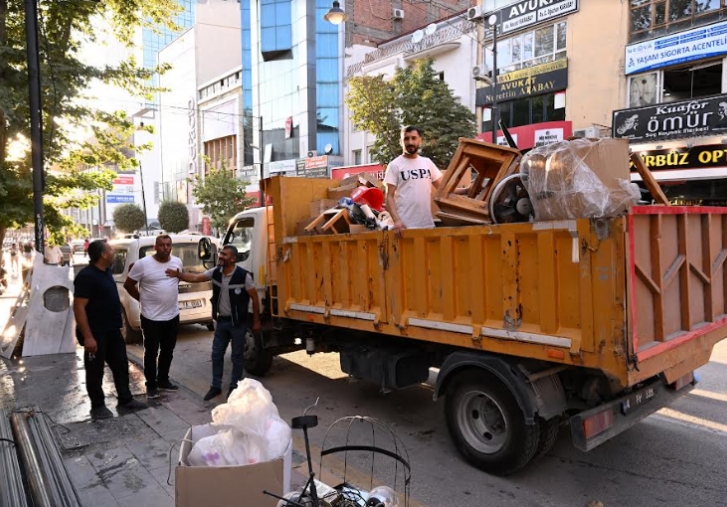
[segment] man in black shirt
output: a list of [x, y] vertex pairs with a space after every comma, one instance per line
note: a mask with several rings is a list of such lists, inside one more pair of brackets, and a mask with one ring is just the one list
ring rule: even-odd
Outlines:
[[115, 282], [110, 269], [115, 253], [113, 247], [104, 240], [96, 240], [89, 245], [88, 252], [90, 259], [90, 264], [79, 272], [74, 281], [74, 313], [77, 325], [76, 334], [79, 344], [85, 348], [84, 359], [87, 391], [91, 400], [91, 414], [94, 419], [105, 419], [113, 417], [113, 413], [105, 406], [104, 394], [102, 386], [105, 364], [107, 363], [112, 371], [117, 394], [119, 410], [133, 411], [148, 408], [146, 404], [134, 399], [129, 388], [128, 360], [124, 341], [120, 331], [122, 325], [121, 314], [121, 306]]

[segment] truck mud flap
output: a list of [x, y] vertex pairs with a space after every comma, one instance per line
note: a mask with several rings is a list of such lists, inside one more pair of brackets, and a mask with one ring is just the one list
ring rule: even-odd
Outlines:
[[656, 378], [637, 389], [626, 395], [583, 412], [571, 417], [570, 423], [573, 445], [581, 451], [590, 451], [604, 442], [626, 430], [657, 411], [672, 404], [675, 400], [691, 391], [698, 380], [692, 371], [669, 386], [660, 378]]

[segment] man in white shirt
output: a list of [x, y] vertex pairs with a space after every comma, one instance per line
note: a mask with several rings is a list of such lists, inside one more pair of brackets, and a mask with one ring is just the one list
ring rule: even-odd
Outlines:
[[141, 259], [134, 264], [123, 286], [131, 296], [141, 302], [141, 322], [144, 345], [144, 371], [147, 389], [147, 399], [159, 398], [159, 390], [168, 391], [178, 391], [178, 387], [170, 382], [169, 373], [177, 338], [177, 333], [179, 322], [178, 295], [178, 280], [170, 279], [166, 274], [167, 269], [182, 270], [183, 266], [180, 259], [172, 255], [172, 238], [167, 234], [156, 236], [155, 254]]
[[434, 221], [431, 210], [432, 187], [438, 188], [442, 177], [442, 173], [431, 160], [418, 154], [422, 139], [418, 128], [414, 126], [407, 126], [402, 131], [402, 141], [403, 153], [389, 164], [386, 171], [384, 182], [387, 186], [386, 206], [395, 224], [394, 229], [399, 236], [404, 229], [434, 228]]
[[62, 252], [59, 247], [55, 244], [49, 244], [45, 248], [44, 257], [45, 263], [51, 265], [58, 265], [62, 264], [63, 258]]

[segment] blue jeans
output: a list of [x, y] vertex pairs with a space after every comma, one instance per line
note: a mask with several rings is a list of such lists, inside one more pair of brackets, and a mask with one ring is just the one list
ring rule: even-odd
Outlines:
[[237, 386], [238, 382], [244, 378], [244, 353], [245, 337], [247, 329], [247, 324], [241, 324], [235, 327], [231, 320], [222, 320], [217, 322], [213, 340], [211, 359], [212, 359], [213, 372], [212, 387], [221, 389], [224, 369], [224, 358], [229, 343], [232, 342], [232, 361], [233, 367], [230, 388], [233, 389]]

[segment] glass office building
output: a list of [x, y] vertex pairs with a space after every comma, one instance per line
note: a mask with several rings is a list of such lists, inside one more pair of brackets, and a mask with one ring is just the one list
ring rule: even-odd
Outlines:
[[290, 160], [305, 157], [311, 150], [338, 156], [340, 151], [341, 83], [341, 46], [338, 27], [323, 20], [323, 16], [330, 7], [330, 0], [241, 0], [242, 29], [242, 76], [244, 109], [249, 121], [245, 123], [245, 139], [254, 139], [254, 147], [245, 148], [245, 166], [259, 161], [256, 147], [261, 147], [266, 161]]
[[[176, 0], [184, 8], [174, 19], [175, 24], [179, 27], [179, 31], [172, 31], [164, 27], [160, 28], [160, 31], [155, 31], [150, 28], [144, 28], [142, 32], [143, 62], [144, 68], [149, 69], [155, 68], [158, 63], [158, 53], [176, 39], [183, 32], [194, 26], [195, 16], [195, 7], [198, 0]], [[158, 87], [158, 75], [153, 76], [153, 85]]]

